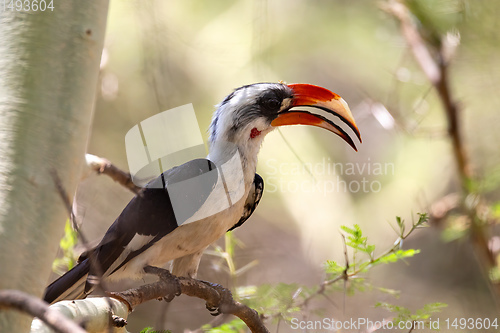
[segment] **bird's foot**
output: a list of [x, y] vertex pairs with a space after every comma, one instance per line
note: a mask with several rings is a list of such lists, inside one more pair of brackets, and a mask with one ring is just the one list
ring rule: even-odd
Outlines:
[[176, 296], [180, 296], [182, 292], [181, 287], [179, 280], [176, 276], [172, 274], [166, 269], [156, 267], [152, 266], [145, 266], [144, 271], [149, 274], [153, 274], [158, 276], [162, 280], [168, 283], [168, 288], [169, 292], [164, 296], [157, 300], [163, 300], [167, 302], [171, 302]]
[[123, 318], [116, 315], [112, 315], [112, 318], [111, 318], [113, 326], [118, 327], [118, 328], [125, 327], [127, 324], [127, 320]]
[[223, 287], [222, 285], [201, 280], [199, 281], [214, 289], [219, 293], [220, 297], [217, 303], [215, 304], [207, 302], [206, 305], [207, 310], [209, 311], [212, 316], [217, 316], [223, 313], [223, 312], [221, 308], [228, 300], [231, 301], [232, 299], [232, 295], [230, 290]]

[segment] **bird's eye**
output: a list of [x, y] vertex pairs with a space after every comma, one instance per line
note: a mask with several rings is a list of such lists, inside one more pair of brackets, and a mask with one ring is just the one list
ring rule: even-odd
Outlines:
[[270, 111], [278, 111], [281, 107], [281, 102], [277, 99], [265, 99], [262, 104], [263, 107]]

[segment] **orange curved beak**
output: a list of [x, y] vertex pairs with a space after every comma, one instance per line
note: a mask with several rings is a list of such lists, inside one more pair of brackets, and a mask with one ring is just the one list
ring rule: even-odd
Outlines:
[[[337, 117], [348, 126], [351, 128], [361, 143], [362, 142], [360, 134], [351, 112], [346, 102], [338, 95], [324, 88], [318, 86], [307, 84], [291, 84], [287, 86], [293, 90], [294, 94], [290, 108], [304, 106], [317, 108]], [[338, 135], [348, 143], [353, 149], [358, 151], [351, 137], [339, 126], [335, 124], [324, 116], [306, 111], [293, 109], [293, 110], [288, 109], [279, 113], [278, 117], [271, 122], [271, 126], [300, 125], [309, 125], [324, 128]]]

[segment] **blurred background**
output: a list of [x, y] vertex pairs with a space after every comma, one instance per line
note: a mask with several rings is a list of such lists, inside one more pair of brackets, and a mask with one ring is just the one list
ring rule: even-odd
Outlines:
[[[339, 94], [348, 102], [363, 138], [357, 153], [335, 136], [318, 128], [286, 127], [267, 135], [259, 157], [258, 173], [264, 178], [266, 191], [253, 217], [233, 234], [239, 241], [234, 257], [239, 268], [257, 259], [258, 263], [232, 281], [226, 271], [224, 262], [216, 256], [204, 255], [200, 267], [199, 278], [229, 286], [234, 283], [241, 286], [283, 282], [315, 286], [325, 279], [321, 264], [328, 259], [345, 262], [339, 226], [358, 224], [379, 253], [391, 247], [398, 236], [391, 226], [399, 215], [409, 223], [420, 213], [431, 211], [436, 201], [461, 189], [447, 129], [446, 117], [437, 94], [416, 62], [402, 34], [398, 21], [383, 9], [385, 1], [239, 0], [212, 1], [148, 0], [115, 0], [111, 2], [93, 126], [88, 152], [108, 159], [123, 169], [128, 170], [124, 139], [128, 130], [143, 120], [162, 111], [189, 103], [193, 104], [205, 140], [212, 113], [219, 102], [236, 87], [257, 82], [311, 83], [322, 86]], [[475, 178], [474, 189], [487, 204], [488, 213], [498, 217], [500, 176], [499, 132], [500, 82], [500, 1], [430, 0], [406, 1], [420, 15], [416, 21], [426, 42], [432, 46], [436, 36], [447, 36], [457, 48], [448, 68], [451, 89], [460, 106], [460, 126]], [[497, 318], [498, 310], [484, 270], [476, 256], [467, 233], [467, 223], [458, 215], [417, 231], [405, 242], [404, 247], [421, 249], [421, 253], [403, 262], [376, 267], [365, 276], [374, 286], [399, 290], [400, 298], [372, 289], [348, 297], [342, 290], [327, 299], [318, 297], [310, 308], [324, 308], [324, 316], [344, 320], [363, 317], [378, 321], [391, 316], [390, 312], [373, 306], [378, 301], [401, 305], [414, 311], [431, 302], [443, 302], [449, 304], [436, 318], [474, 317]], [[94, 175], [83, 181], [77, 193], [79, 219], [88, 238], [98, 241], [133, 195], [106, 177]], [[182, 296], [169, 304], [150, 302], [138, 308], [129, 319], [128, 331], [136, 332], [147, 326], [179, 332], [195, 329], [212, 320], [203, 301]], [[268, 324], [273, 332], [291, 332], [290, 324], [282, 323], [279, 327]], [[499, 244], [492, 225], [488, 239]]]

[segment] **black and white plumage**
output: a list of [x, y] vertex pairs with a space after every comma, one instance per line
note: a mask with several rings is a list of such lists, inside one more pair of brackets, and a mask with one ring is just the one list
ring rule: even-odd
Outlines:
[[[125, 278], [140, 279], [144, 273], [143, 268], [148, 265], [161, 267], [172, 260], [172, 274], [179, 276], [195, 277], [203, 251], [226, 232], [242, 225], [254, 211], [262, 196], [264, 183], [262, 178], [256, 174], [257, 156], [265, 135], [278, 126], [302, 124], [325, 128], [340, 136], [355, 149], [355, 145], [348, 134], [327, 116], [337, 117], [353, 131], [361, 142], [360, 135], [348, 106], [342, 98], [326, 89], [306, 84], [259, 83], [238, 88], [226, 97], [217, 107], [210, 126], [210, 145], [208, 158], [194, 160], [166, 171], [142, 190], [140, 194], [132, 199], [108, 230], [99, 244], [81, 256], [77, 265], [47, 287], [44, 298], [49, 303], [64, 299], [85, 298], [93, 289], [97, 276], [101, 275], [109, 282]], [[324, 114], [315, 113], [307, 110], [296, 110], [302, 106], [312, 107]], [[174, 209], [174, 200], [184, 203], [180, 213]], [[168, 187], [182, 184], [180, 192], [173, 193]], [[185, 180], [204, 178], [202, 183]]]
[[242, 216], [238, 222], [232, 227], [227, 231], [231, 231], [245, 223], [255, 210], [260, 201], [263, 194], [264, 188], [264, 182], [261, 176], [256, 173], [255, 176], [254, 182], [246, 199]]

